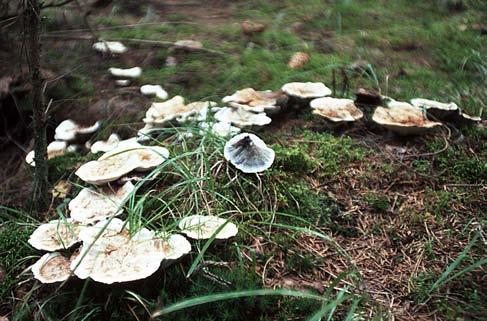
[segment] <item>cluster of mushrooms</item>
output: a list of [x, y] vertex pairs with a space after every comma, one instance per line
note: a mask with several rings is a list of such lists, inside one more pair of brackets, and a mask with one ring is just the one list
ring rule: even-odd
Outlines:
[[[54, 220], [39, 226], [31, 235], [29, 243], [38, 250], [47, 251], [32, 267], [34, 277], [44, 283], [65, 281], [73, 275], [81, 279], [89, 278], [102, 283], [126, 282], [145, 278], [156, 272], [161, 266], [165, 267], [191, 251], [191, 244], [186, 237], [193, 239], [227, 239], [236, 235], [238, 231], [237, 226], [226, 219], [216, 216], [194, 215], [182, 218], [177, 224], [182, 234], [158, 233], [145, 228], [139, 229], [131, 228], [129, 223], [117, 217], [123, 214], [124, 203], [135, 194], [136, 188], [132, 181], [141, 178], [135, 173], [155, 171], [169, 158], [169, 152], [165, 147], [144, 145], [163, 127], [180, 126], [189, 122], [196, 125], [202, 132], [227, 138], [223, 152], [224, 158], [244, 173], [258, 173], [270, 168], [276, 155], [257, 135], [240, 132], [246, 128], [255, 128], [270, 124], [273, 117], [291, 110], [311, 108], [313, 114], [324, 120], [327, 127], [333, 128], [360, 120], [364, 115], [357, 102], [349, 99], [329, 97], [332, 91], [321, 82], [293, 82], [284, 85], [279, 92], [263, 91], [246, 88], [224, 97], [220, 103], [209, 101], [186, 103], [183, 97], [175, 96], [167, 100], [169, 94], [159, 85], [145, 85], [140, 88], [142, 94], [155, 97], [143, 120], [145, 126], [137, 132], [137, 136], [123, 140], [114, 132], [107, 140], [86, 145], [92, 153], [103, 153], [98, 159], [81, 165], [75, 173], [82, 181], [93, 186], [84, 188], [68, 204], [69, 216], [61, 220]], [[441, 125], [441, 121], [460, 119], [467, 122], [477, 122], [481, 120], [464, 114], [454, 103], [446, 104], [424, 99], [413, 99], [411, 103], [399, 102], [387, 97], [380, 97], [381, 105], [377, 104], [372, 119], [375, 123], [401, 135], [419, 134]], [[49, 158], [64, 154], [73, 145], [69, 144], [98, 130], [99, 122], [89, 127], [81, 127], [71, 120], [65, 120], [56, 129], [55, 141], [49, 145]], [[110, 42], [101, 42], [94, 45], [95, 50], [122, 53], [128, 49], [120, 43]], [[121, 77], [140, 76], [141, 68], [129, 71], [110, 69], [111, 74]], [[33, 152], [27, 154], [26, 161], [35, 167]], [[187, 138], [193, 134], [188, 132], [182, 134]]]

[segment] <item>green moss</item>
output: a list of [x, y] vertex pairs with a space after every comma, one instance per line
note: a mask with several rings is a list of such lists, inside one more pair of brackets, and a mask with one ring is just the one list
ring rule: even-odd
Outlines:
[[370, 207], [374, 210], [380, 212], [386, 212], [389, 208], [390, 204], [388, 198], [385, 196], [373, 193], [370, 193], [365, 196], [365, 199], [369, 207]]

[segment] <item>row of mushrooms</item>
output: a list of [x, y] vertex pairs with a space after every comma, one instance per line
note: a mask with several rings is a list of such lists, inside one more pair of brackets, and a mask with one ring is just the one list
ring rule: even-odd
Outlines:
[[[118, 217], [124, 214], [124, 204], [138, 191], [131, 178], [134, 173], [154, 172], [170, 158], [169, 150], [162, 146], [148, 146], [143, 144], [154, 141], [151, 137], [165, 127], [194, 123], [203, 133], [227, 138], [223, 153], [224, 158], [244, 173], [258, 173], [270, 168], [276, 154], [255, 134], [241, 132], [246, 128], [253, 128], [268, 125], [276, 115], [285, 113], [291, 110], [311, 108], [313, 114], [325, 120], [328, 128], [351, 123], [363, 118], [364, 114], [354, 100], [329, 97], [333, 92], [321, 82], [294, 82], [283, 85], [280, 91], [258, 91], [251, 88], [245, 88], [223, 98], [221, 102], [203, 101], [186, 103], [184, 97], [176, 96], [166, 100], [170, 95], [159, 85], [145, 85], [140, 88], [142, 94], [155, 97], [158, 101], [152, 102], [143, 119], [145, 126], [137, 132], [137, 136], [123, 140], [114, 132], [106, 141], [100, 141], [87, 145], [92, 153], [103, 153], [98, 159], [81, 165], [75, 173], [84, 182], [91, 185], [82, 189], [68, 204], [69, 216], [40, 225], [31, 235], [29, 242], [34, 248], [48, 252], [31, 267], [34, 277], [44, 283], [62, 282], [74, 275], [81, 279], [89, 278], [105, 284], [131, 281], [145, 278], [190, 252], [192, 247], [189, 239], [225, 239], [235, 236], [238, 232], [237, 226], [225, 218], [197, 214], [179, 219], [178, 226], [180, 233], [156, 232], [145, 227], [137, 229]], [[457, 117], [475, 122], [480, 120], [465, 115], [454, 103], [445, 104], [423, 99], [412, 99], [411, 104], [380, 96], [385, 106], [376, 106], [372, 119], [375, 123], [401, 135], [418, 134], [442, 125], [441, 121], [447, 121]], [[99, 129], [99, 123], [89, 127], [81, 127], [71, 120], [66, 120], [58, 126], [49, 157], [64, 154], [58, 150], [67, 150], [71, 143]], [[122, 54], [127, 48], [118, 43], [103, 42], [93, 45], [96, 50]], [[118, 77], [140, 76], [142, 70], [138, 67], [128, 70], [111, 69], [110, 72]], [[32, 151], [26, 158], [27, 162], [35, 167]]]

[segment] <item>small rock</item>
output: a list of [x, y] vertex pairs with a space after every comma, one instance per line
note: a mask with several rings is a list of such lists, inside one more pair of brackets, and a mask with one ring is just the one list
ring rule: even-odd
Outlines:
[[242, 32], [247, 36], [251, 36], [252, 34], [259, 33], [263, 32], [266, 28], [266, 25], [265, 25], [261, 23], [254, 22], [247, 20], [241, 23]]

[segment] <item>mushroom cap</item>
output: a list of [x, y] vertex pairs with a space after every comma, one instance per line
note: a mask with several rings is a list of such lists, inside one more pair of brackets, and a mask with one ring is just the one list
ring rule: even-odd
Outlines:
[[264, 171], [272, 165], [275, 157], [275, 152], [270, 148], [266, 146], [265, 142], [255, 135], [247, 133], [242, 133], [232, 138], [225, 144], [224, 151], [224, 158], [229, 161], [238, 169], [245, 173], [256, 173]]
[[195, 102], [188, 104], [184, 104], [184, 98], [180, 96], [176, 96], [171, 99], [162, 103], [153, 103], [146, 113], [146, 116], [143, 121], [147, 124], [156, 125], [163, 125], [173, 120], [175, 120], [181, 123], [192, 120], [201, 121], [206, 119], [209, 108], [215, 106], [216, 102], [207, 101]]
[[117, 147], [120, 141], [120, 137], [115, 133], [112, 133], [107, 140], [108, 141], [97, 141], [91, 145], [90, 150], [93, 153], [103, 152], [107, 152]]
[[240, 128], [233, 126], [229, 123], [219, 122], [212, 124], [212, 131], [214, 134], [222, 137], [233, 136], [239, 133], [241, 130]]
[[311, 101], [310, 105], [313, 110], [313, 114], [321, 116], [332, 122], [352, 122], [357, 120], [363, 117], [363, 112], [355, 106], [354, 101], [350, 99], [343, 99], [328, 97], [324, 97], [322, 98], [318, 98]]
[[286, 93], [287, 95], [299, 98], [307, 99], [310, 98], [317, 98], [327, 96], [333, 92], [321, 82], [292, 82], [286, 84], [282, 87], [282, 91]]
[[56, 127], [55, 132], [55, 139], [63, 141], [72, 141], [76, 139], [78, 135], [89, 134], [93, 133], [98, 130], [101, 124], [98, 120], [94, 125], [86, 127], [82, 127], [72, 120], [68, 119], [62, 122]]
[[140, 77], [142, 73], [142, 69], [139, 67], [127, 68], [129, 69], [117, 68], [111, 67], [110, 69], [109, 67], [109, 72], [112, 76], [116, 77], [127, 78], [136, 78]]
[[201, 42], [193, 40], [187, 39], [185, 40], [179, 40], [174, 43], [174, 45], [176, 48], [183, 49], [201, 49], [203, 48], [203, 44]]
[[415, 107], [427, 109], [440, 109], [446, 111], [454, 111], [459, 109], [457, 105], [453, 102], [449, 103], [445, 103], [439, 102], [432, 100], [420, 98], [413, 98], [415, 99], [411, 99], [411, 104]]
[[107, 188], [102, 192], [98, 192], [91, 188], [84, 188], [75, 198], [70, 201], [68, 206], [70, 211], [70, 215], [73, 220], [85, 224], [90, 224], [118, 215], [123, 211], [122, 204], [135, 188], [135, 186], [129, 181], [119, 188], [115, 190]]
[[47, 253], [44, 255], [31, 267], [34, 277], [42, 283], [50, 283], [61, 282], [66, 280], [70, 277], [71, 273], [70, 266], [70, 260], [57, 252], [53, 252], [51, 253]]
[[[65, 153], [69, 151], [68, 148], [67, 142], [63, 141], [54, 141], [47, 145], [47, 158], [50, 159], [60, 156], [64, 155]], [[26, 155], [25, 160], [29, 165], [34, 167], [35, 165], [35, 151], [33, 150]]]
[[129, 49], [120, 42], [108, 41], [101, 41], [93, 44], [93, 49], [100, 52], [108, 52], [116, 54], [120, 54], [124, 53]]
[[191, 245], [189, 241], [183, 236], [179, 234], [174, 234], [166, 238], [156, 238], [154, 241], [156, 246], [163, 255], [164, 260], [175, 260], [190, 252], [191, 250]]
[[132, 281], [145, 278], [151, 275], [158, 270], [165, 254], [159, 248], [154, 240], [154, 233], [146, 228], [143, 228], [131, 236], [128, 226], [124, 226], [124, 222], [114, 217], [110, 222], [102, 221], [98, 223], [93, 227], [87, 228], [81, 236], [83, 243], [83, 247], [79, 256], [72, 261], [71, 268], [76, 276], [82, 279], [89, 277], [95, 281], [107, 284]]
[[272, 120], [264, 113], [253, 113], [242, 109], [238, 109], [223, 107], [215, 113], [214, 118], [220, 122], [233, 124], [238, 127], [253, 126], [263, 126], [269, 124]]
[[184, 234], [193, 239], [210, 239], [221, 226], [225, 224], [225, 226], [216, 234], [215, 239], [228, 239], [234, 236], [238, 233], [238, 229], [236, 225], [230, 222], [225, 219], [215, 216], [193, 215], [185, 217], [179, 222], [178, 226]]
[[389, 104], [389, 108], [377, 107], [371, 119], [378, 124], [400, 135], [415, 135], [424, 133], [442, 125], [442, 123], [430, 121], [426, 119], [421, 109], [417, 108], [405, 103], [397, 102], [393, 104]]
[[128, 79], [119, 79], [115, 80], [115, 82], [116, 86], [125, 87], [129, 85], [131, 81]]
[[158, 98], [162, 100], [164, 100], [168, 98], [168, 93], [159, 85], [144, 85], [140, 87], [140, 92], [144, 95], [154, 95]]
[[280, 107], [276, 106], [278, 94], [271, 91], [257, 91], [252, 88], [247, 88], [240, 90], [236, 91], [233, 95], [224, 97], [222, 100], [223, 103], [227, 103], [231, 106], [235, 108], [241, 108], [253, 112], [258, 112], [271, 111], [280, 109]]
[[79, 235], [83, 227], [80, 225], [75, 223], [70, 218], [65, 220], [53, 220], [47, 223], [41, 224], [31, 235], [28, 241], [30, 245], [39, 250], [54, 251], [69, 248], [80, 241]]
[[135, 142], [133, 145], [119, 147], [102, 155], [98, 160], [89, 162], [81, 166], [75, 173], [79, 177], [86, 182], [98, 185], [110, 182], [118, 179], [122, 176], [134, 170], [139, 171], [146, 171], [156, 167], [163, 163], [169, 156], [169, 152], [166, 148], [159, 146], [144, 146]]

